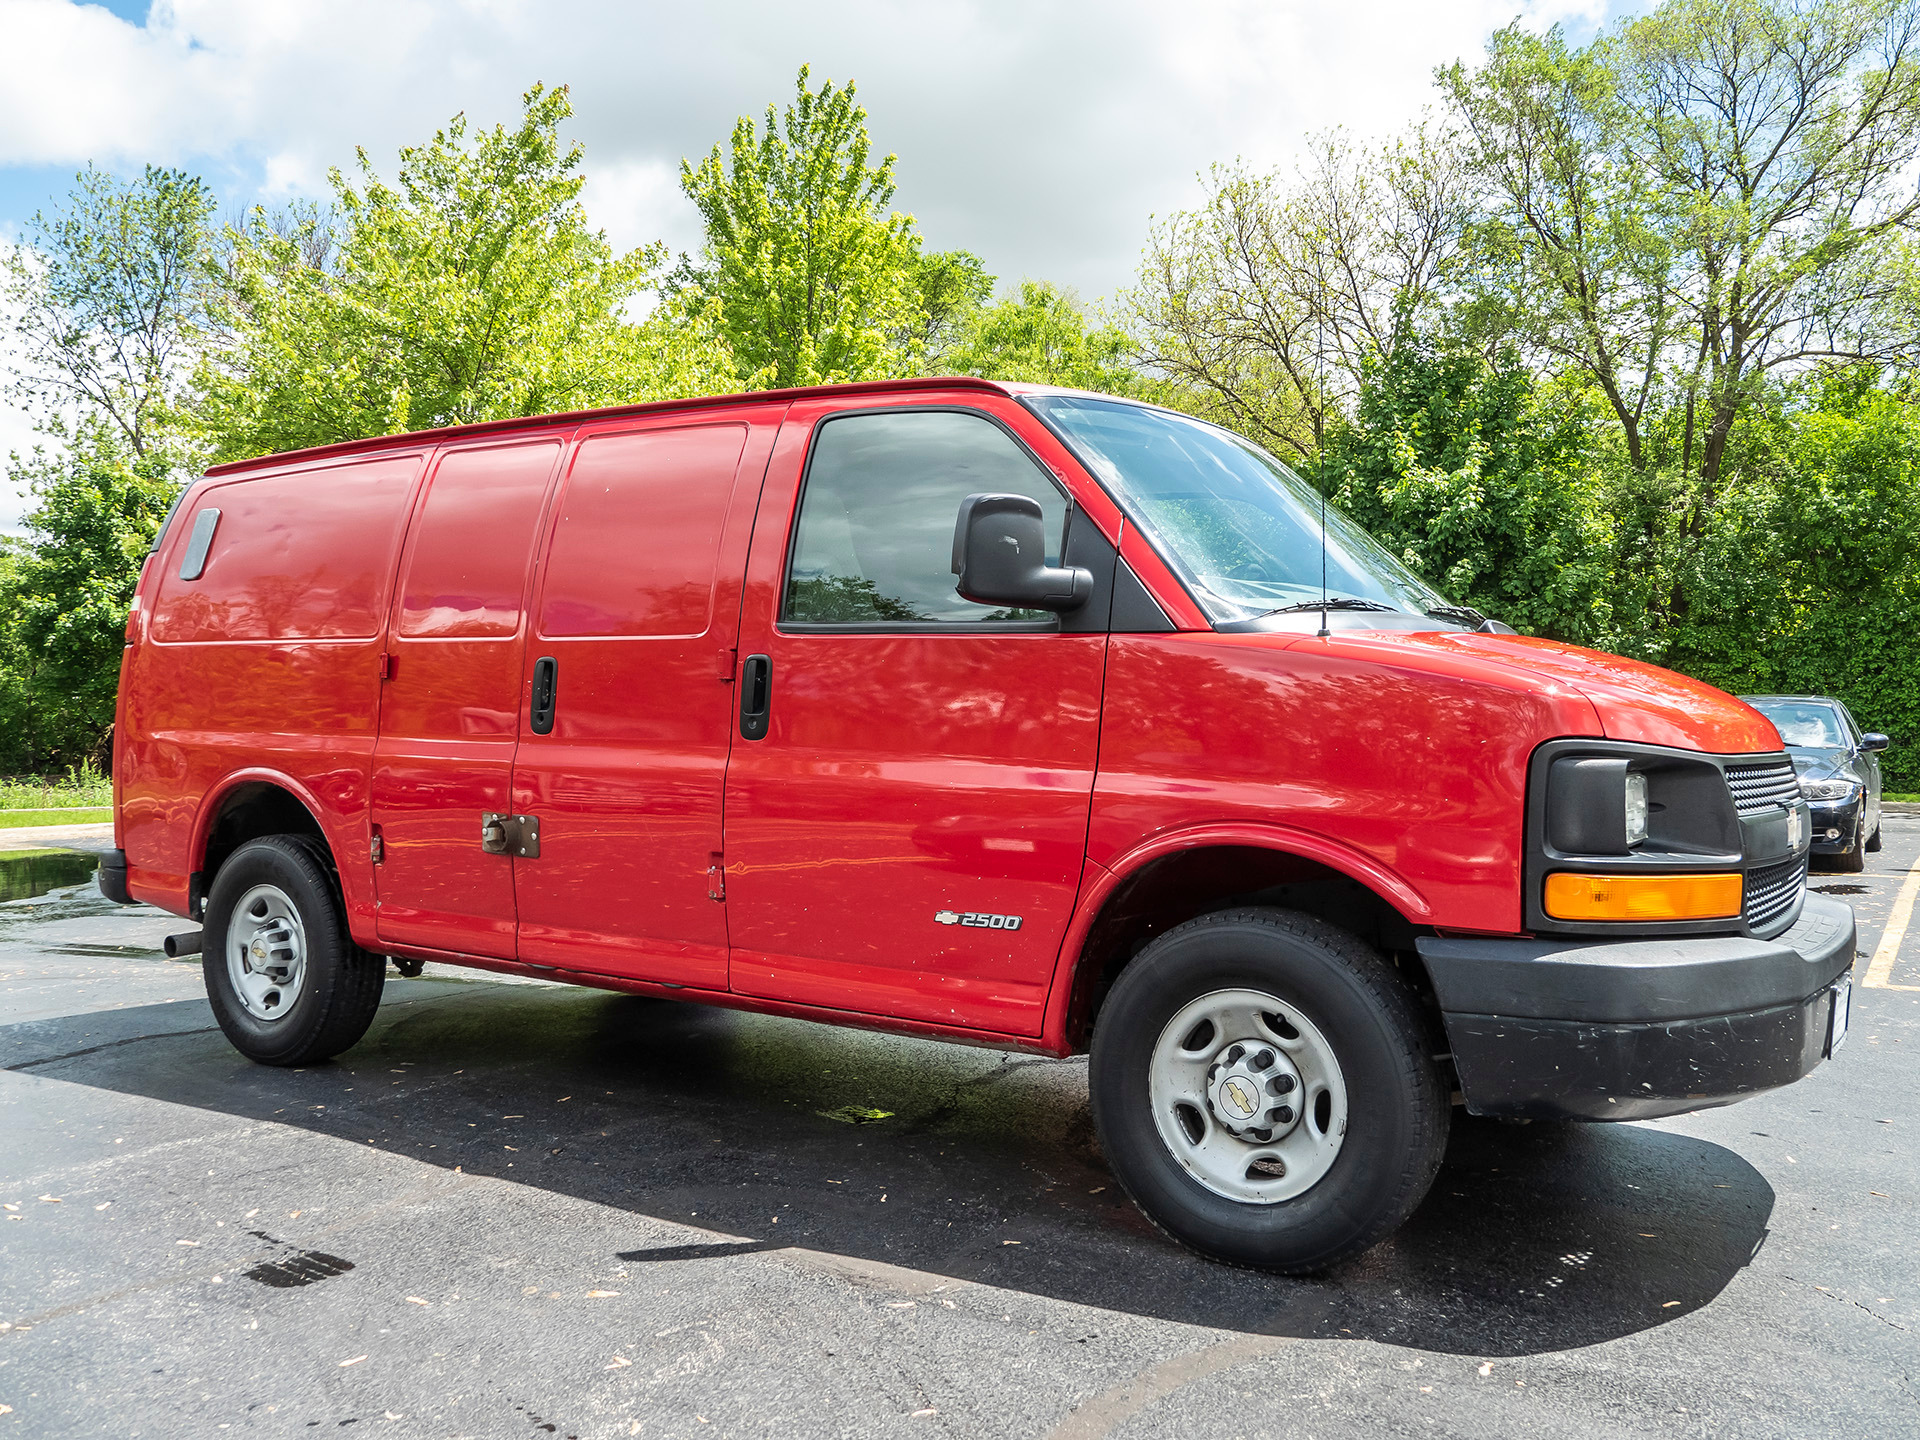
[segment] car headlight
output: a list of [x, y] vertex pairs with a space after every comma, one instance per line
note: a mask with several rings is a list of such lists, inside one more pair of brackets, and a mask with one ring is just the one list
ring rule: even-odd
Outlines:
[[1647, 777], [1643, 772], [1629, 771], [1624, 778], [1623, 808], [1627, 846], [1632, 847], [1645, 841], [1648, 834], [1648, 806]]
[[1649, 809], [1647, 775], [1630, 769], [1627, 757], [1571, 756], [1555, 760], [1550, 771], [1548, 793], [1549, 841], [1562, 852], [1595, 855], [1624, 854], [1647, 839]]
[[1859, 782], [1849, 779], [1837, 779], [1817, 780], [1801, 778], [1799, 784], [1803, 797], [1810, 801], [1823, 802], [1845, 801], [1853, 798], [1861, 789]]

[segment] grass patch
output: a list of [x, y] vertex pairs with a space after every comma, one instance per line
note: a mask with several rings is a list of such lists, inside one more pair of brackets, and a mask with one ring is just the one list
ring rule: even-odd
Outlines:
[[1913, 803], [1920, 802], [1920, 794], [1912, 794], [1883, 792], [1883, 801], [1889, 801], [1905, 803]]
[[13, 810], [0, 813], [0, 829], [107, 823], [112, 819], [111, 807], [59, 807], [34, 810]]
[[112, 779], [89, 763], [79, 767], [70, 767], [64, 775], [0, 777], [0, 812], [88, 807], [110, 807], [112, 803]]

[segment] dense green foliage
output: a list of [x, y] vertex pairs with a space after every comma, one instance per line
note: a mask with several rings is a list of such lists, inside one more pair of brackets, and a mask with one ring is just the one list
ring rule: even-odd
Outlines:
[[871, 164], [871, 144], [854, 86], [808, 88], [809, 69], [800, 68], [794, 99], [782, 115], [769, 105], [762, 127], [742, 116], [725, 148], [717, 145], [698, 166], [683, 161], [682, 186], [705, 222], [706, 244], [700, 263], [685, 266], [675, 282], [690, 292], [689, 312], [711, 319], [730, 347], [739, 388], [754, 389], [827, 384], [917, 373], [952, 347], [993, 286], [979, 259], [966, 251], [926, 252], [912, 217], [889, 211], [895, 191], [895, 155]]
[[31, 479], [38, 504], [28, 517], [30, 541], [0, 574], [0, 770], [25, 770], [101, 761], [100, 747], [113, 718], [126, 617], [139, 567], [177, 490], [163, 459], [138, 457], [102, 422], [84, 427], [64, 456], [38, 458], [21, 468]]
[[1550, 396], [1510, 348], [1491, 358], [1473, 347], [1410, 336], [1394, 347], [1389, 359], [1369, 361], [1354, 418], [1335, 425], [1322, 456], [1321, 482], [1338, 505], [1447, 596], [1531, 633], [1588, 644], [1601, 642], [1606, 628], [1606, 534], [1597, 522], [1593, 479], [1584, 467], [1586, 431], [1562, 397]]
[[1920, 790], [1920, 407], [1876, 388], [1850, 387], [1841, 381], [1777, 411], [1692, 554], [1679, 579], [1689, 603], [1667, 633], [1663, 661], [1740, 693], [1831, 693], [1841, 696], [1864, 726], [1887, 731], [1897, 742], [1883, 761], [1890, 789]]
[[1131, 362], [1131, 341], [1124, 331], [1108, 323], [1094, 323], [1071, 293], [1046, 282], [1025, 280], [1016, 295], [979, 309], [943, 367], [954, 373], [1126, 395], [1140, 393], [1152, 387]]

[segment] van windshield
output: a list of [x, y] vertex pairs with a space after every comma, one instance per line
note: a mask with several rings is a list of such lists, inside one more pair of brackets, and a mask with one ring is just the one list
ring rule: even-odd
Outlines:
[[[1103, 483], [1185, 583], [1215, 625], [1246, 621], [1272, 614], [1319, 609], [1323, 591], [1320, 504], [1318, 494], [1289, 468], [1244, 438], [1205, 422], [1143, 405], [1074, 395], [1032, 394], [1022, 397]], [[1330, 507], [1326, 512], [1325, 592], [1336, 609], [1393, 610], [1416, 616], [1439, 615], [1463, 624], [1478, 623], [1473, 612], [1451, 606], [1349, 519]]]

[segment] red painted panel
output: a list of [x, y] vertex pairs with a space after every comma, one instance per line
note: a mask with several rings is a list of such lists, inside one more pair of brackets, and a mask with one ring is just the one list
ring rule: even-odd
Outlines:
[[721, 801], [734, 704], [730, 661], [753, 508], [782, 407], [730, 411], [717, 423], [691, 426], [668, 419], [582, 434], [558, 502], [538, 610], [540, 623], [526, 663], [550, 656], [557, 666], [555, 724], [547, 736], [523, 729], [514, 776], [515, 810], [541, 818], [541, 856], [515, 862], [520, 959], [637, 978], [725, 988], [726, 911], [708, 897], [708, 866], [721, 845]]
[[[154, 617], [154, 638], [164, 643], [372, 637], [379, 632], [384, 596], [417, 457], [402, 456], [214, 484], [195, 494], [190, 512], [184, 505], [174, 527], [180, 535], [161, 578]], [[199, 513], [209, 507], [221, 512], [201, 577], [190, 581], [179, 579], [179, 555]]]
[[[371, 904], [365, 861], [367, 782], [378, 712], [378, 617], [385, 612], [400, 524], [422, 457], [409, 450], [371, 460], [196, 486], [146, 572], [123, 669], [115, 755], [118, 842], [129, 853], [130, 885], [138, 897], [185, 914], [190, 873], [202, 866], [205, 829], [235, 783], [271, 783], [294, 792], [313, 811], [336, 850], [349, 916], [363, 938]], [[202, 580], [182, 583], [177, 576], [195, 512], [210, 504], [224, 511]], [[283, 576], [266, 567], [276, 553], [291, 567]], [[343, 509], [345, 496], [360, 507], [357, 521]], [[339, 630], [365, 630], [367, 638], [337, 635]]]
[[1632, 659], [1549, 640], [1468, 631], [1352, 633], [1352, 643], [1365, 644], [1390, 663], [1436, 666], [1450, 674], [1508, 677], [1506, 682], [1539, 691], [1578, 693], [1591, 702], [1604, 735], [1614, 739], [1727, 755], [1780, 749], [1779, 736], [1768, 721], [1739, 700], [1703, 682]]
[[[735, 740], [727, 785], [726, 846], [732, 989], [740, 994], [1018, 1035], [1038, 1034], [1048, 981], [1077, 890], [1098, 737], [1105, 636], [1049, 633], [781, 633], [775, 619], [802, 459], [811, 422], [840, 405], [817, 402], [796, 409], [783, 429], [760, 506], [740, 638], [740, 651], [772, 658], [771, 728], [764, 741]], [[1020, 916], [1017, 931], [938, 923], [940, 913]]]
[[546, 494], [562, 448], [557, 438], [532, 443], [474, 446], [442, 452], [409, 532], [381, 709], [381, 732], [373, 770], [371, 819], [382, 835], [386, 857], [375, 873], [380, 908], [375, 930], [382, 941], [422, 944], [505, 958], [515, 955], [513, 860], [480, 850], [481, 814], [512, 812], [510, 785], [519, 711], [524, 599]]
[[549, 637], [687, 637], [705, 635], [711, 615], [718, 544], [749, 427], [736, 423], [667, 426], [581, 438], [558, 511], [542, 593], [539, 634]]
[[1508, 932], [1520, 928], [1519, 883], [1527, 757], [1538, 743], [1553, 736], [1596, 732], [1592, 709], [1580, 696], [1500, 666], [1369, 642], [1255, 635], [1114, 636], [1108, 670], [1107, 706], [1089, 849], [1093, 861], [1116, 872], [1128, 869], [1128, 854], [1166, 832], [1237, 822], [1269, 827], [1280, 847], [1312, 855], [1382, 889], [1381, 876], [1394, 877], [1420, 904], [1401, 899], [1413, 918], [1444, 927]]

